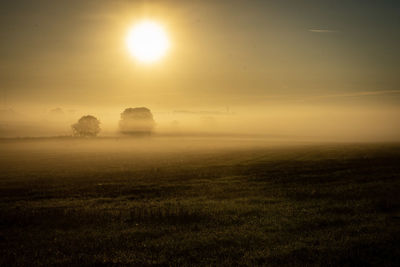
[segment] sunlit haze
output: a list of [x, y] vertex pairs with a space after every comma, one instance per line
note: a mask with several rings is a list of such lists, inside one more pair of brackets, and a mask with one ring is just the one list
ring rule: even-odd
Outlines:
[[0, 266], [339, 266], [400, 266], [400, 0], [213, 0], [0, 0]]
[[335, 1], [197, 1], [159, 1], [104, 1], [31, 1], [5, 1], [0, 11], [0, 61], [0, 121], [6, 121], [0, 129], [0, 136], [67, 135], [71, 132], [70, 125], [84, 115], [91, 114], [101, 121], [101, 135], [115, 135], [119, 131], [118, 122], [124, 109], [131, 107], [147, 107], [153, 113], [156, 133], [187, 132], [299, 136], [334, 140], [397, 140], [400, 135], [400, 80], [399, 71], [400, 23], [398, 19], [399, 4], [394, 1], [347, 1], [337, 5]]

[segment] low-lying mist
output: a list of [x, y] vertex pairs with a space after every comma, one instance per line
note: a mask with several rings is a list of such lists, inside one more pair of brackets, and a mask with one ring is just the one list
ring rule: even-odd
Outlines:
[[[398, 141], [400, 134], [400, 125], [398, 121], [399, 110], [395, 107], [366, 106], [299, 105], [275, 106], [242, 107], [234, 109], [186, 109], [166, 110], [149, 107], [154, 116], [155, 124], [153, 135], [170, 136], [182, 136], [189, 135], [204, 136], [211, 135], [260, 136], [272, 138], [285, 138], [293, 140], [342, 141]], [[98, 137], [110, 137], [125, 136], [120, 133], [119, 127], [120, 115], [125, 107], [117, 108], [58, 107], [50, 108], [23, 107], [3, 109], [0, 115], [0, 138], [72, 136], [71, 125], [84, 115], [93, 115], [101, 121], [101, 131]]]

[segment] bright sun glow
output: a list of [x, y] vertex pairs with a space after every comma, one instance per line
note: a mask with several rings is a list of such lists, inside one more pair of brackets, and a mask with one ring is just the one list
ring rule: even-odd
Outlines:
[[136, 25], [129, 31], [126, 42], [127, 42], [127, 46], [131, 54], [137, 59], [143, 62], [149, 63], [160, 59], [165, 54], [168, 49], [170, 45], [168, 38], [165, 32], [162, 27], [158, 24], [154, 22], [149, 21], [145, 21]]

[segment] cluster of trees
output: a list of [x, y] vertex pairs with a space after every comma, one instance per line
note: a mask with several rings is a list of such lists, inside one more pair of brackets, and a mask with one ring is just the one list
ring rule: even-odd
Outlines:
[[[150, 135], [153, 129], [155, 124], [152, 113], [148, 108], [144, 107], [138, 107], [136, 108], [129, 108], [125, 109], [123, 113], [121, 113], [121, 118], [119, 123], [120, 133], [133, 135], [140, 134]], [[98, 135], [101, 129], [100, 126], [100, 121], [95, 117], [91, 115], [87, 115], [80, 118], [77, 123], [76, 123], [71, 126], [73, 131], [74, 136], [89, 137], [94, 137]]]

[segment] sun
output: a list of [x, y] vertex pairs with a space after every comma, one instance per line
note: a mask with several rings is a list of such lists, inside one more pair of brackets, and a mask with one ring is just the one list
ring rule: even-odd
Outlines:
[[170, 43], [168, 37], [166, 33], [161, 25], [155, 22], [151, 21], [143, 21], [131, 27], [133, 28], [128, 32], [126, 41], [127, 47], [130, 53], [138, 60], [142, 62], [149, 63], [154, 62], [162, 58], [170, 47]]

